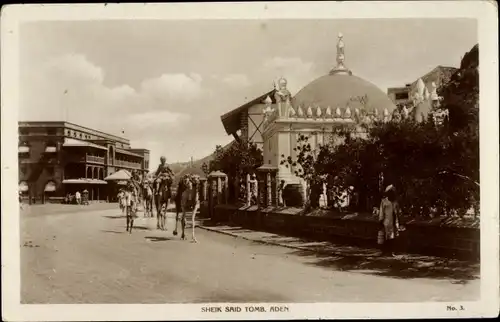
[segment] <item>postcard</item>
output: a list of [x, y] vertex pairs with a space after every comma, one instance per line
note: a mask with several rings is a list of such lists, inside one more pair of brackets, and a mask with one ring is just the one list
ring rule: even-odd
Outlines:
[[495, 317], [499, 313], [498, 110], [498, 33], [497, 6], [491, 1], [273, 2], [136, 4], [47, 4], [9, 5], [2, 8], [1, 96], [2, 110], [2, 316], [7, 321], [223, 320]]

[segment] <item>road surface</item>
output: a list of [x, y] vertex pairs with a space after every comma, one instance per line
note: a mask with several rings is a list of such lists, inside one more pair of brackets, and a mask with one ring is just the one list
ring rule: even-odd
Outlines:
[[117, 208], [88, 211], [84, 207], [74, 206], [73, 211], [39, 211], [35, 206], [21, 213], [21, 303], [58, 304], [103, 303], [189, 303], [212, 302], [377, 302], [454, 301], [476, 300], [479, 295], [479, 279], [456, 284], [445, 278], [425, 278], [405, 279], [354, 272], [341, 271], [334, 268], [316, 265], [309, 257], [297, 255], [289, 248], [260, 244], [200, 229], [196, 230], [198, 243], [184, 241], [172, 235], [174, 220], [170, 215], [167, 222], [168, 232], [157, 231], [155, 219], [143, 218], [136, 220], [136, 230], [130, 235], [125, 232], [125, 220]]

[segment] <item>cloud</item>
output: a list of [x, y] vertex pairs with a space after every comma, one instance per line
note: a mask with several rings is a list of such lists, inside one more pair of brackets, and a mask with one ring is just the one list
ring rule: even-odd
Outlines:
[[130, 126], [140, 128], [148, 128], [160, 126], [178, 127], [189, 121], [191, 118], [191, 116], [187, 114], [168, 111], [149, 111], [143, 113], [133, 114], [129, 115], [126, 119], [126, 123]]
[[251, 85], [251, 83], [248, 77], [244, 74], [227, 74], [229, 75], [221, 76], [214, 76], [225, 84], [230, 86], [234, 88], [242, 88], [247, 87]]
[[188, 101], [198, 98], [202, 92], [202, 77], [198, 74], [193, 73], [189, 75], [177, 73], [178, 74], [164, 74], [157, 78], [149, 79], [142, 82], [141, 87], [141, 92], [145, 95], [168, 100], [170, 99]]
[[[106, 84], [106, 75], [104, 69], [89, 61], [84, 55], [69, 54], [53, 58], [43, 63], [25, 67], [21, 79], [21, 101], [20, 116], [21, 120], [67, 120], [74, 123], [118, 135], [124, 135], [132, 141], [133, 146], [151, 149], [151, 155], [158, 158], [161, 153], [167, 155], [172, 162], [185, 159], [187, 154], [196, 158], [206, 156], [201, 154], [212, 152], [213, 148], [220, 138], [226, 136], [218, 118], [212, 115], [218, 113], [216, 109], [206, 113], [202, 113], [206, 100], [213, 97], [210, 87], [205, 86], [203, 77], [196, 73], [163, 73], [158, 77], [145, 79], [135, 88], [127, 84], [112, 86]], [[230, 74], [226, 81], [241, 85], [245, 82], [244, 78]], [[218, 103], [223, 102], [224, 98], [218, 98]]]

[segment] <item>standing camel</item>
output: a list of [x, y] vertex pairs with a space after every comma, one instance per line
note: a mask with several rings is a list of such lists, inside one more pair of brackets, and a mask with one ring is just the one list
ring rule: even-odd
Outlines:
[[[171, 186], [173, 181], [171, 176], [162, 176], [155, 180], [154, 185], [154, 202], [156, 207], [157, 213], [157, 229], [165, 230], [166, 214], [167, 209], [171, 198]], [[166, 208], [163, 210], [163, 206]]]
[[181, 223], [182, 231], [181, 239], [185, 240], [186, 213], [189, 209], [193, 208], [191, 220], [192, 220], [192, 242], [197, 242], [195, 235], [195, 216], [200, 206], [199, 197], [199, 185], [200, 181], [198, 176], [186, 175], [179, 183], [176, 198], [176, 227], [173, 233], [175, 235], [177, 235], [178, 224], [179, 220], [179, 213], [181, 209], [182, 211]]

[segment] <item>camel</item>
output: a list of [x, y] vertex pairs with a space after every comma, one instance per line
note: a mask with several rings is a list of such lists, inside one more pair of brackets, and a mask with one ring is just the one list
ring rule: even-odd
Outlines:
[[182, 230], [181, 240], [185, 240], [186, 213], [191, 207], [193, 208], [192, 217], [192, 242], [196, 243], [198, 241], [195, 237], [195, 216], [200, 206], [199, 197], [199, 185], [200, 181], [198, 176], [185, 175], [179, 183], [176, 198], [176, 226], [173, 234], [177, 236], [179, 218], [179, 214], [182, 210], [181, 224]]
[[[154, 202], [156, 207], [157, 213], [157, 229], [165, 230], [166, 214], [167, 209], [171, 198], [171, 186], [173, 181], [171, 176], [163, 176], [155, 180], [154, 185]], [[166, 208], [163, 210], [163, 206]]]

